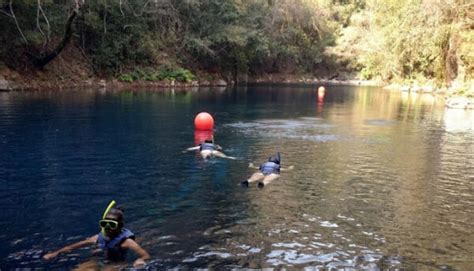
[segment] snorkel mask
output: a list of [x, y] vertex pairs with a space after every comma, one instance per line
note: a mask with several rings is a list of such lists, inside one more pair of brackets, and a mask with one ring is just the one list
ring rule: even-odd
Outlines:
[[113, 220], [107, 220], [106, 217], [109, 212], [114, 206], [116, 204], [115, 200], [112, 200], [109, 204], [104, 213], [103, 214], [102, 218], [99, 222], [99, 224], [102, 230], [101, 231], [104, 236], [106, 235], [105, 229], [108, 225], [111, 229], [115, 230], [118, 226], [118, 222]]

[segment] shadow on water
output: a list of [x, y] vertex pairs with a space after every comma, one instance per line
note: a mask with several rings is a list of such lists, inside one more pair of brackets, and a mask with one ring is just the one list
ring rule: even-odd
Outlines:
[[[380, 89], [336, 86], [327, 88], [324, 97], [318, 96], [315, 86], [257, 86], [248, 88], [150, 91], [67, 91], [0, 93], [0, 226], [3, 230], [0, 234], [0, 269], [35, 267], [68, 269], [90, 258], [90, 249], [79, 250], [48, 263], [40, 259], [45, 252], [85, 238], [99, 232], [97, 221], [109, 201], [114, 199], [125, 206], [125, 225], [137, 234], [139, 243], [152, 254], [151, 268], [274, 268], [357, 269], [468, 269], [473, 266], [474, 190], [473, 112], [444, 109], [443, 103], [433, 96], [384, 91]], [[193, 117], [200, 111], [210, 112], [216, 120], [215, 139], [228, 155], [239, 157], [237, 161], [214, 159], [204, 162], [197, 155], [181, 152], [194, 144]], [[253, 186], [245, 189], [237, 185], [255, 172], [247, 167], [249, 162], [261, 163], [277, 151], [281, 151], [283, 168], [294, 164], [295, 170], [281, 173], [282, 177], [261, 190]]]

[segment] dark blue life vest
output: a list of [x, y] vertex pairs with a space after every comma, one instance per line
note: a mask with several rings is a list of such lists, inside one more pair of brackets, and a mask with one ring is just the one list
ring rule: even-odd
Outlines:
[[265, 163], [260, 165], [260, 170], [264, 175], [268, 175], [273, 173], [276, 174], [280, 174], [280, 170], [281, 166], [279, 164], [272, 162], [267, 162]]
[[215, 147], [217, 146], [211, 143], [201, 143], [200, 146], [200, 151], [207, 150], [214, 150], [218, 149]]
[[118, 236], [111, 240], [107, 240], [103, 233], [99, 233], [97, 243], [98, 247], [104, 251], [106, 259], [112, 261], [117, 262], [126, 260], [126, 255], [127, 249], [122, 248], [121, 245], [127, 238], [135, 239], [134, 235], [129, 229], [123, 228], [121, 233]]

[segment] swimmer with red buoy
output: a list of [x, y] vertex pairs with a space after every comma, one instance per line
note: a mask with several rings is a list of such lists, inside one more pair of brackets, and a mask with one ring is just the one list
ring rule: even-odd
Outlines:
[[[203, 159], [208, 159], [214, 156], [233, 160], [237, 159], [234, 157], [225, 155], [222, 151], [222, 147], [214, 143], [213, 137], [206, 139], [202, 142], [197, 145], [198, 146], [188, 148], [183, 152], [194, 151], [199, 151]], [[194, 122], [196, 131], [209, 132], [212, 136], [212, 131], [214, 124], [214, 120], [210, 114], [205, 112], [200, 112], [195, 118]]]
[[208, 159], [214, 156], [234, 160], [236, 160], [236, 158], [231, 156], [227, 156], [222, 151], [221, 153], [222, 147], [216, 144], [214, 144], [212, 139], [208, 139], [201, 143], [197, 146], [188, 148], [183, 152], [193, 151], [197, 151], [198, 149], [203, 159]]

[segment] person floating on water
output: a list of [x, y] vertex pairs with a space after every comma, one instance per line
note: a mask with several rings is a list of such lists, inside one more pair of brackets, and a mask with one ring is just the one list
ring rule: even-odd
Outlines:
[[234, 160], [237, 158], [230, 156], [228, 156], [221, 152], [222, 148], [222, 147], [218, 145], [213, 143], [213, 140], [209, 139], [206, 139], [206, 140], [197, 146], [188, 148], [184, 152], [192, 151], [196, 151], [199, 150], [201, 155], [203, 159], [208, 159], [214, 156]]
[[[64, 247], [56, 251], [47, 253], [43, 257], [44, 260], [51, 260], [61, 254], [70, 252], [75, 249], [95, 244], [98, 249], [93, 252], [103, 252], [105, 257], [106, 263], [110, 263], [124, 265], [126, 258], [126, 254], [129, 249], [133, 250], [139, 257], [134, 261], [133, 266], [136, 267], [141, 267], [145, 265], [150, 256], [147, 251], [142, 248], [135, 240], [135, 235], [129, 230], [124, 227], [123, 209], [119, 207], [114, 207], [116, 201], [112, 201], [107, 208], [104, 213], [101, 220], [99, 221], [99, 225], [102, 229], [100, 233], [90, 237], [84, 240]], [[94, 265], [98, 264], [89, 262], [80, 265]], [[86, 267], [89, 268], [93, 268], [90, 266]]]
[[295, 167], [290, 165], [287, 169], [280, 166], [281, 159], [280, 154], [278, 151], [275, 156], [268, 157], [268, 161], [262, 164], [258, 167], [254, 166], [253, 162], [248, 164], [250, 168], [258, 169], [259, 171], [252, 174], [248, 180], [241, 182], [241, 185], [247, 187], [249, 186], [249, 183], [256, 182], [258, 187], [262, 188], [267, 185], [274, 180], [280, 177], [280, 171], [286, 171], [291, 170]]

